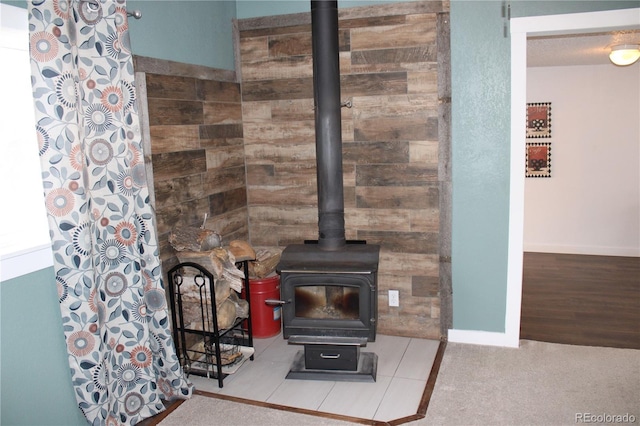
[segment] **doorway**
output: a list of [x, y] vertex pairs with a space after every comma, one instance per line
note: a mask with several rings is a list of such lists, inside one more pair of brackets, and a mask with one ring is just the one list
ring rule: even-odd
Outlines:
[[507, 300], [505, 326], [506, 345], [517, 347], [520, 337], [520, 327], [521, 317], [524, 232], [524, 200], [525, 178], [524, 170], [525, 150], [525, 121], [522, 117], [526, 117], [527, 36], [536, 36], [584, 33], [623, 29], [640, 25], [640, 9], [633, 9], [631, 14], [629, 9], [608, 11], [518, 18], [511, 19], [511, 148], [510, 171], [509, 241], [507, 275]]

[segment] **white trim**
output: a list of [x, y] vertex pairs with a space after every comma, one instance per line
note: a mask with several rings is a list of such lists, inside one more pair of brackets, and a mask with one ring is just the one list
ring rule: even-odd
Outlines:
[[489, 346], [511, 347], [518, 348], [519, 346], [519, 341], [517, 338], [514, 342], [512, 335], [511, 337], [504, 333], [470, 330], [449, 329], [448, 332], [447, 342], [482, 345]]
[[518, 33], [526, 33], [538, 36], [596, 32], [605, 31], [613, 31], [625, 28], [634, 27], [638, 27], [640, 20], [640, 8], [624, 9], [579, 13], [512, 18], [510, 22], [511, 34]]
[[53, 258], [52, 249], [50, 244], [46, 244], [38, 247], [34, 247], [24, 251], [7, 255], [3, 255], [0, 259], [0, 282], [6, 281], [24, 275], [49, 267], [53, 266]]
[[524, 136], [526, 132], [525, 120], [526, 114], [526, 101], [522, 103], [521, 99], [526, 99], [526, 72], [527, 46], [526, 33], [515, 34], [512, 27], [511, 44], [511, 117], [510, 182], [509, 229], [506, 302], [505, 315], [505, 331], [510, 340], [519, 341], [520, 329], [523, 259], [524, 231], [525, 151]]
[[640, 27], [640, 8], [607, 11], [514, 18], [510, 21], [511, 41], [511, 144], [509, 230], [505, 331], [504, 338], [500, 338], [500, 333], [489, 336], [475, 332], [462, 332], [454, 333], [454, 338], [472, 340], [492, 342], [503, 342], [505, 347], [519, 341], [521, 308], [523, 240], [524, 228], [524, 186], [525, 132], [526, 78], [527, 36], [537, 35], [583, 33]]

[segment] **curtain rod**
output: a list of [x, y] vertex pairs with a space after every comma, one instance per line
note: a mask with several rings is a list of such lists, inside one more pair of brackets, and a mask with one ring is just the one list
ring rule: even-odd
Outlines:
[[[141, 19], [143, 13], [139, 10], [135, 10], [131, 11], [127, 10], [126, 12], [128, 17], [132, 17], [136, 19]], [[100, 5], [100, 4], [98, 0], [88, 0], [88, 5], [93, 5], [96, 9], [94, 9], [95, 11]]]
[[142, 15], [142, 12], [139, 10], [135, 10], [131, 12], [127, 10], [127, 16], [132, 17], [136, 19], [141, 19]]

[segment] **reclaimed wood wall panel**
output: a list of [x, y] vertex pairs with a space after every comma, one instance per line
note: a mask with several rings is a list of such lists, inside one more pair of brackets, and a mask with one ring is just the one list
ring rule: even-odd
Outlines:
[[393, 25], [385, 24], [354, 28], [351, 32], [351, 51], [370, 50], [388, 48], [394, 48], [412, 46], [429, 47], [435, 44], [436, 40], [436, 13], [430, 13], [426, 14], [417, 14], [405, 15], [404, 22]]
[[208, 102], [204, 104], [203, 112], [204, 124], [219, 124], [242, 123], [242, 108], [240, 103], [214, 102]]
[[207, 169], [217, 169], [241, 166], [242, 168], [244, 165], [244, 150], [242, 146], [233, 146], [223, 149], [210, 149], [206, 150], [206, 163]]
[[202, 124], [203, 118], [203, 106], [201, 101], [193, 101], [169, 99], [148, 98], [149, 117], [151, 126], [162, 125], [179, 125]]
[[226, 213], [217, 215], [207, 220], [207, 228], [214, 229], [223, 236], [223, 244], [227, 244], [231, 241], [237, 239], [248, 241], [248, 222], [247, 220], [248, 212], [245, 204], [245, 207], [239, 209], [226, 212]]
[[381, 210], [392, 209], [425, 210], [433, 208], [438, 209], [438, 188], [431, 186], [413, 186], [401, 187], [395, 186], [391, 187], [383, 186], [358, 186], [356, 189], [357, 207], [363, 209], [370, 209]]
[[[373, 15], [368, 17], [354, 18], [345, 18], [345, 11], [339, 11], [339, 15], [343, 18], [340, 21], [340, 28], [351, 29], [363, 28], [383, 26], [402, 24], [406, 22], [406, 16], [402, 15], [388, 16], [377, 16]], [[350, 30], [348, 34], [352, 34]]]
[[199, 126], [195, 125], [183, 125], [181, 126], [154, 126], [150, 127], [150, 136], [153, 141], [152, 150], [152, 154], [171, 152], [176, 152], [192, 150], [199, 148]]
[[[306, 32], [310, 32], [310, 14], [299, 14], [299, 15], [266, 17], [266, 19], [259, 18], [251, 21], [263, 21], [267, 24], [250, 25], [251, 28], [240, 28], [240, 36], [244, 41], [248, 38], [261, 37], [270, 37], [289, 34], [301, 34]], [[304, 19], [305, 23], [297, 24], [298, 25], [292, 23], [303, 15], [309, 15]], [[244, 20], [239, 24], [243, 27], [242, 23]]]
[[196, 149], [187, 151], [153, 154], [152, 158], [154, 178], [159, 181], [166, 179], [175, 178], [193, 174], [201, 173], [206, 171], [206, 152], [202, 149]]
[[[159, 239], [166, 239], [171, 231], [177, 227], [190, 226], [197, 224], [202, 224], [204, 215], [200, 213], [209, 211], [209, 202], [208, 198], [200, 198], [198, 199], [190, 200], [186, 203], [177, 204], [165, 207], [161, 209], [156, 209], [156, 214]], [[173, 253], [164, 253], [167, 258], [173, 257]]]
[[[339, 10], [339, 32], [341, 99], [351, 101], [351, 108], [342, 108], [342, 131], [346, 237], [382, 244], [379, 272], [379, 333], [429, 338], [440, 338], [438, 281], [440, 258], [440, 113], [438, 53], [443, 49], [438, 36], [438, 15], [449, 10], [447, 1], [419, 1]], [[317, 239], [317, 185], [315, 161], [315, 136], [310, 13], [240, 20], [238, 37], [242, 82], [242, 115], [247, 185], [247, 203], [251, 241], [253, 245], [282, 247], [308, 239]], [[388, 308], [387, 289], [400, 290], [401, 307]]]
[[437, 297], [439, 289], [439, 282], [438, 277], [418, 276], [413, 276], [411, 283], [412, 293], [420, 296], [427, 297]]
[[303, 185], [312, 187], [317, 185], [316, 163], [314, 159], [309, 161], [284, 164], [255, 164], [247, 163], [247, 183], [251, 186], [265, 185], [266, 186], [280, 186], [284, 187], [289, 186]]
[[363, 74], [341, 76], [341, 93], [344, 98], [351, 97], [360, 96], [364, 97], [369, 96], [380, 95], [403, 94], [407, 92], [407, 76], [405, 72], [393, 72], [389, 73]]
[[210, 105], [205, 102], [226, 102], [238, 104], [241, 104], [241, 93], [239, 85], [234, 82], [196, 79], [196, 85], [198, 93], [198, 99], [205, 101], [204, 107]]
[[[205, 227], [217, 231], [226, 242], [236, 238], [248, 240], [248, 219], [243, 136], [241, 92], [239, 83], [207, 79], [186, 75], [185, 69], [174, 67], [183, 71], [181, 75], [146, 72], [145, 77], [152, 167], [154, 178], [156, 216], [163, 264], [165, 270], [176, 263], [175, 253], [167, 240], [170, 231], [181, 226], [201, 226], [207, 216]], [[217, 75], [213, 72], [203, 74]]]
[[437, 82], [438, 78], [437, 71], [433, 70], [422, 70], [420, 71], [412, 71], [407, 73], [407, 79], [408, 85], [407, 90], [409, 94], [420, 93], [438, 93], [438, 84]]
[[439, 159], [438, 154], [438, 145], [437, 141], [411, 141], [409, 144], [409, 162], [427, 164], [437, 167]]
[[405, 141], [398, 143], [387, 141], [380, 142], [358, 141], [347, 143], [343, 143], [343, 161], [350, 162], [357, 162], [363, 164], [394, 163], [407, 163], [409, 160], [409, 142]]
[[302, 78], [277, 79], [267, 80], [252, 80], [243, 81], [243, 102], [280, 100], [301, 99], [313, 99], [313, 77], [304, 77]]
[[306, 185], [304, 186], [283, 186], [279, 187], [275, 186], [255, 186], [249, 193], [248, 198], [249, 206], [317, 206], [317, 192], [315, 188]]
[[406, 231], [410, 231], [410, 211], [407, 209], [376, 209], [350, 208], [345, 206], [345, 221], [347, 228], [356, 230], [356, 232], [367, 231], [388, 231], [393, 232]]
[[210, 212], [213, 216], [225, 214], [226, 212], [242, 208], [246, 208], [247, 200], [246, 192], [245, 188], [238, 188], [223, 192], [210, 195]]
[[352, 64], [356, 65], [367, 64], [400, 64], [413, 63], [432, 62], [436, 60], [436, 55], [435, 46], [426, 47], [424, 46], [400, 48], [391, 49], [375, 50], [352, 52]]
[[[441, 203], [437, 207], [420, 211], [421, 210], [412, 210], [410, 220], [410, 229], [417, 231], [439, 231], [442, 206]], [[440, 243], [442, 243], [442, 238], [440, 238]]]
[[361, 166], [357, 167], [356, 184], [360, 186], [425, 186], [432, 182], [437, 182], [438, 175], [437, 168], [426, 165], [402, 164], [378, 164], [374, 165], [366, 164]]
[[282, 79], [308, 77], [312, 77], [312, 63], [311, 56], [297, 56], [269, 58], [262, 61], [258, 61], [243, 69], [243, 77], [249, 80], [262, 79]]
[[242, 40], [240, 47], [240, 52], [239, 52], [241, 56], [250, 56], [255, 59], [265, 59], [269, 57], [269, 38], [265, 36], [248, 37], [246, 35]]
[[187, 100], [199, 100], [196, 84], [196, 79], [180, 76], [152, 74], [146, 74], [146, 88], [148, 98]]
[[202, 173], [193, 175], [163, 180], [158, 180], [155, 185], [156, 202], [157, 206], [166, 206], [187, 203], [189, 200], [203, 198], [205, 195], [202, 179]]
[[245, 186], [245, 166], [238, 166], [236, 167], [226, 168], [218, 170], [208, 170], [203, 176], [203, 186], [206, 193], [211, 194], [225, 191]]
[[309, 142], [314, 143], [315, 137], [315, 128], [313, 120], [303, 121], [281, 122], [277, 121], [250, 123], [244, 123], [244, 134], [245, 145], [260, 144], [266, 139], [280, 144]]
[[270, 111], [270, 118], [274, 121], [288, 122], [303, 121], [314, 122], [314, 103], [312, 98], [306, 98], [304, 99], [290, 99], [279, 101], [273, 101], [268, 103]]
[[231, 124], [229, 125], [219, 125], [209, 126], [211, 125], [200, 126], [199, 133], [200, 139], [199, 139], [201, 147], [206, 148], [213, 148], [229, 146], [243, 146], [242, 129], [242, 124]]

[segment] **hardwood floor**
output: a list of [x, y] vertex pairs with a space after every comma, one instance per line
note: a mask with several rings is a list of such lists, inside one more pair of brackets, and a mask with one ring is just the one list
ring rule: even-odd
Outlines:
[[525, 252], [524, 256], [521, 325], [521, 338], [549, 342], [591, 346], [599, 346], [640, 349], [640, 257], [624, 257], [537, 253]]

